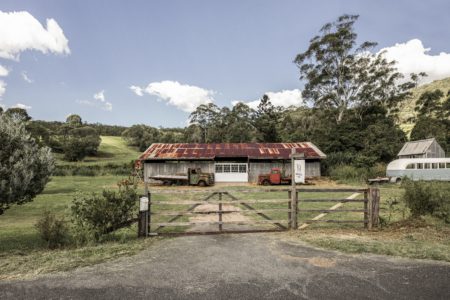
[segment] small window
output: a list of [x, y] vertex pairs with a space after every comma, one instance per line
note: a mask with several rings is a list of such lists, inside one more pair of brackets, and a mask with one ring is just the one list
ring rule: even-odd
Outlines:
[[439, 163], [439, 169], [445, 169], [445, 163]]
[[438, 163], [432, 163], [431, 167], [433, 168], [431, 169], [438, 169]]
[[423, 163], [417, 163], [417, 169], [423, 169]]
[[239, 165], [239, 173], [245, 173], [247, 172], [246, 168], [247, 169], [246, 167], [248, 166], [245, 165]]
[[223, 173], [223, 165], [216, 165], [215, 168], [215, 172], [218, 173]]
[[232, 164], [231, 167], [231, 172], [234, 173], [238, 173], [239, 172], [238, 169], [238, 165], [236, 164]]
[[450, 168], [450, 163], [448, 161], [446, 164], [446, 168]]
[[407, 169], [415, 169], [415, 165], [413, 162], [412, 164], [408, 164], [406, 168]]
[[230, 169], [231, 171], [230, 166], [231, 165], [226, 164], [228, 165], [223, 165], [223, 172], [226, 173], [230, 173]]
[[424, 169], [430, 169], [430, 163], [425, 163], [424, 165]]

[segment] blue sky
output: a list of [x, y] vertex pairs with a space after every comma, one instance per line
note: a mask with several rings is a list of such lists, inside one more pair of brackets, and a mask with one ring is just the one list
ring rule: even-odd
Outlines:
[[[86, 121], [121, 125], [144, 124], [167, 127], [184, 126], [190, 110], [197, 104], [212, 101], [220, 106], [230, 106], [233, 101], [253, 102], [269, 91], [279, 103], [300, 103], [299, 94], [302, 88], [297, 68], [292, 62], [296, 54], [306, 49], [309, 41], [325, 22], [333, 21], [342, 13], [359, 14], [360, 18], [356, 26], [360, 41], [371, 40], [380, 43], [377, 49], [388, 48], [392, 58], [398, 59], [403, 72], [426, 70], [432, 80], [450, 76], [450, 1], [203, 1], [39, 1], [1, 0], [0, 7], [2, 13], [26, 11], [47, 30], [46, 19], [54, 19], [67, 41], [66, 50], [59, 48], [45, 36], [46, 32], [41, 35], [45, 51], [34, 45], [17, 51], [15, 60], [0, 55], [0, 66], [7, 70], [7, 75], [0, 78], [5, 89], [0, 97], [0, 105], [7, 107], [18, 105], [29, 108], [29, 114], [35, 119], [63, 121], [69, 113], [78, 113]], [[1, 25], [15, 35], [21, 23], [11, 22], [12, 18], [26, 18], [22, 15], [10, 15]], [[1, 43], [4, 36], [0, 35], [0, 53], [7, 43]]]

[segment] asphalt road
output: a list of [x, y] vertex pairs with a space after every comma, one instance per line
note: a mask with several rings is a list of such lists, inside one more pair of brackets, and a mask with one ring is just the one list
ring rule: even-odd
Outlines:
[[42, 276], [31, 280], [0, 282], [0, 299], [179, 299], [377, 299], [450, 299], [450, 264], [371, 255], [347, 255], [331, 251], [320, 250], [294, 240], [284, 233], [278, 234], [243, 234], [178, 237], [157, 242], [136, 256], [123, 258], [118, 260], [68, 272]]

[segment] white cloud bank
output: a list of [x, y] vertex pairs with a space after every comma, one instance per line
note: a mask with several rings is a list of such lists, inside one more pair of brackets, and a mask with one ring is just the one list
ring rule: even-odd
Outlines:
[[[0, 11], [0, 58], [11, 60], [19, 61], [20, 53], [27, 50], [35, 50], [43, 53], [70, 54], [70, 50], [68, 46], [68, 40], [65, 36], [62, 29], [55, 20], [50, 18], [46, 20], [46, 28], [42, 24], [29, 13], [25, 11], [15, 12], [6, 12]], [[0, 79], [0, 98], [6, 92], [6, 83]], [[0, 76], [8, 76], [9, 70], [0, 64]], [[25, 72], [25, 77], [22, 73], [24, 80], [28, 81]]]
[[[279, 92], [266, 92], [265, 94], [269, 97], [272, 104], [276, 106], [280, 106], [284, 107], [295, 106], [297, 107], [305, 105], [305, 103], [302, 98], [301, 92], [298, 88], [293, 90], [283, 90]], [[260, 99], [252, 101], [247, 102], [239, 100], [231, 101], [233, 106], [240, 102], [247, 104], [250, 108], [257, 109], [260, 102]]]
[[36, 50], [45, 53], [70, 54], [70, 50], [68, 46], [68, 40], [65, 36], [62, 29], [54, 19], [46, 19], [46, 28], [29, 13], [25, 11], [17, 12], [4, 12], [0, 11], [0, 58], [19, 60], [20, 52], [27, 50]]
[[207, 90], [196, 86], [181, 84], [176, 81], [163, 81], [159, 82], [153, 82], [144, 88], [134, 85], [129, 87], [137, 96], [142, 96], [146, 93], [158, 97], [158, 101], [166, 101], [170, 105], [174, 106], [186, 112], [193, 112], [200, 104], [207, 104], [213, 102], [215, 92], [211, 90]]
[[112, 103], [106, 101], [105, 95], [105, 91], [103, 90], [93, 95], [93, 100], [77, 100], [77, 103], [85, 105], [87, 105], [100, 108], [107, 111], [112, 111]]
[[425, 72], [428, 76], [421, 81], [421, 84], [427, 83], [436, 80], [450, 77], [450, 53], [441, 52], [437, 55], [431, 55], [427, 53], [432, 49], [428, 48], [425, 48], [421, 40], [417, 39], [413, 39], [405, 43], [398, 43], [391, 47], [387, 47], [380, 50], [381, 51], [385, 51], [385, 57], [389, 60], [393, 60], [397, 61], [397, 67], [399, 72], [407, 76], [411, 73]]

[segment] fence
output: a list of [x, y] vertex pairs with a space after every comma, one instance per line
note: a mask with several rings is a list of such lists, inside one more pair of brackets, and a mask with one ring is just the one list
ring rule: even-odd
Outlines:
[[[295, 188], [295, 192], [291, 189], [269, 189], [237, 190], [232, 193], [228, 191], [214, 191], [202, 197], [199, 196], [206, 190], [176, 191], [168, 191], [157, 193], [148, 193], [148, 205], [140, 210], [138, 236], [144, 236], [162, 234], [215, 233], [228, 232], [241, 232], [274, 231], [293, 229], [302, 229], [314, 223], [361, 223], [366, 228], [371, 229], [378, 226], [378, 219], [380, 194], [378, 188], [358, 189], [309, 189]], [[337, 213], [362, 213], [361, 219], [323, 219], [327, 215]], [[325, 208], [308, 208], [308, 203], [322, 204], [333, 203], [333, 207]], [[362, 204], [361, 207], [341, 208], [345, 203], [356, 204]], [[335, 197], [325, 197], [315, 198], [310, 195], [317, 194], [331, 194]], [[237, 194], [253, 194], [262, 192], [264, 196], [237, 196]], [[168, 199], [153, 199], [156, 194], [162, 198], [162, 194], [170, 195]], [[337, 196], [344, 193], [353, 193], [347, 198]], [[312, 218], [308, 216], [320, 213]], [[185, 199], [194, 196], [195, 199]], [[169, 227], [174, 229], [168, 231]]]

